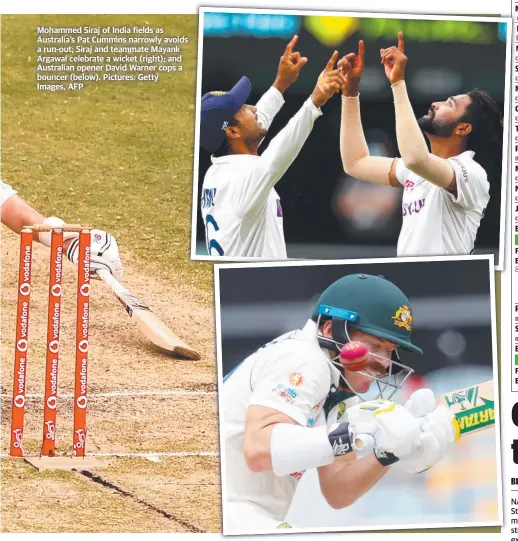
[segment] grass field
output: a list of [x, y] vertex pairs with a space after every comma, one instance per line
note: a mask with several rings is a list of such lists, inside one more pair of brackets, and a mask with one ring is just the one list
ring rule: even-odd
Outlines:
[[[194, 129], [197, 19], [196, 15], [124, 16], [2, 16], [2, 177], [16, 188], [25, 199], [45, 215], [57, 215], [70, 222], [93, 225], [111, 232], [122, 247], [131, 251], [135, 262], [149, 266], [154, 273], [176, 285], [189, 285], [208, 292], [212, 284], [211, 265], [204, 263], [191, 263], [189, 258]], [[163, 75], [158, 83], [142, 82], [90, 84], [81, 92], [36, 92], [36, 29], [39, 25], [67, 27], [71, 26], [144, 25], [164, 28], [164, 36], [187, 35], [190, 43], [182, 47], [184, 72]]]
[[[1, 532], [159, 532], [220, 531], [220, 520], [214, 339], [212, 304], [212, 266], [189, 260], [192, 182], [197, 19], [195, 15], [127, 16], [84, 16], [2, 16], [2, 178], [43, 215], [56, 215], [70, 222], [94, 226], [111, 232], [118, 241], [125, 270], [123, 283], [146, 301], [181, 338], [201, 352], [201, 361], [191, 362], [168, 358], [149, 345], [102, 283], [93, 282], [90, 333], [87, 454], [100, 457], [104, 484], [72, 472], [37, 473], [20, 460], [7, 458], [8, 449], [16, 300], [18, 237], [2, 227], [2, 436], [1, 440], [2, 506]], [[117, 25], [163, 27], [165, 36], [187, 35], [190, 43], [182, 48], [184, 72], [162, 76], [158, 83], [145, 82], [92, 84], [79, 92], [36, 92], [35, 52], [36, 26], [40, 25], [68, 27]], [[28, 394], [24, 441], [25, 452], [37, 456], [41, 444], [43, 376], [45, 350], [48, 249], [35, 245], [27, 386]], [[59, 454], [70, 454], [72, 415], [70, 395], [73, 389], [74, 271], [66, 260], [60, 357], [57, 444]]]

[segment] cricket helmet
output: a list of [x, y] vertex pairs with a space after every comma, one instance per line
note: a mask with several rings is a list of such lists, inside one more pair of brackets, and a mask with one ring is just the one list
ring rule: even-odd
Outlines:
[[[356, 328], [366, 333], [391, 342], [405, 350], [423, 355], [422, 350], [411, 342], [413, 316], [410, 302], [406, 296], [398, 287], [388, 280], [380, 276], [361, 274], [351, 274], [343, 277], [333, 283], [322, 293], [313, 310], [312, 319], [318, 321], [324, 318], [330, 318], [332, 322], [332, 330], [333, 342], [343, 344], [349, 341], [347, 331], [348, 327]], [[332, 342], [324, 337], [319, 337], [322, 346], [329, 347], [325, 342]]]

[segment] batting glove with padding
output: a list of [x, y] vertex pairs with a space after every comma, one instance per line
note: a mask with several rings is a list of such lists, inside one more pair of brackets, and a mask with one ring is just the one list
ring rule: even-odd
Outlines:
[[[112, 235], [104, 231], [97, 229], [91, 229], [91, 255], [90, 268], [92, 273], [92, 277], [97, 278], [96, 270], [101, 269], [106, 269], [119, 281], [123, 275], [123, 269], [119, 254], [117, 242]], [[72, 240], [67, 250], [66, 254], [70, 261], [76, 265], [78, 262], [78, 255], [79, 241], [77, 237], [76, 239]]]

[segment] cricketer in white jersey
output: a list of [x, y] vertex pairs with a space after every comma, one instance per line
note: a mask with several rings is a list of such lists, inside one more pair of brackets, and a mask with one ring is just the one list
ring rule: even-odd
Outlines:
[[6, 201], [17, 193], [11, 186], [0, 179], [0, 207], [2, 207]]
[[[358, 179], [404, 188], [402, 203], [403, 223], [397, 246], [397, 256], [436, 255], [465, 255], [473, 252], [478, 229], [489, 201], [490, 182], [487, 177], [495, 178], [500, 175], [502, 151], [502, 118], [495, 101], [484, 91], [476, 89], [432, 104], [427, 114], [417, 121], [408, 97], [404, 79], [407, 58], [404, 53], [404, 38], [399, 32], [398, 45], [381, 51], [382, 62], [393, 92], [396, 117], [396, 137], [402, 159], [395, 159], [370, 156], [361, 125], [359, 98], [359, 85], [364, 65], [364, 44], [360, 40], [358, 54], [350, 53], [338, 62], [345, 81], [342, 90], [342, 115], [340, 145], [344, 171]], [[429, 152], [423, 132], [430, 144]]]
[[[425, 437], [421, 425], [407, 404], [403, 407], [387, 400], [362, 402], [357, 394], [367, 392], [376, 377], [382, 391], [397, 390], [413, 370], [397, 361], [397, 347], [417, 353], [423, 352], [411, 342], [412, 313], [409, 301], [401, 290], [384, 278], [364, 274], [345, 276], [331, 285], [321, 296], [304, 328], [283, 335], [262, 347], [240, 364], [225, 377], [221, 395], [222, 438], [224, 447], [224, 494], [223, 513], [224, 533], [257, 532], [297, 526], [283, 522], [299, 482], [306, 469], [317, 467], [322, 493], [333, 508], [347, 507], [375, 485], [395, 462], [401, 461], [409, 473], [421, 472], [439, 462], [448, 452], [455, 437], [450, 412], [444, 407], [435, 408], [435, 402], [427, 411], [433, 436], [427, 428]], [[371, 433], [376, 440], [374, 452], [368, 451], [359, 459], [353, 449], [354, 433], [365, 431], [368, 423], [376, 424]], [[358, 346], [358, 341], [368, 349], [363, 354], [366, 367], [361, 372], [349, 370], [340, 355], [343, 350]], [[422, 454], [415, 452], [420, 443], [428, 450]], [[420, 441], [424, 439], [432, 438], [426, 445]]]
[[274, 118], [284, 103], [282, 94], [297, 78], [307, 59], [292, 50], [298, 39], [296, 35], [288, 45], [282, 57], [274, 84], [262, 97], [256, 106], [246, 105], [251, 89], [251, 82], [244, 76], [229, 92], [209, 92], [202, 97], [201, 108], [200, 143], [202, 147], [213, 153], [211, 166], [204, 177], [201, 199], [201, 211], [204, 223], [208, 255], [220, 256], [283, 259], [287, 257], [283, 226], [283, 216], [280, 198], [274, 187], [295, 159], [312, 130], [315, 121], [322, 113], [320, 109], [341, 88], [342, 80], [334, 66], [339, 54], [335, 52], [322, 73], [312, 94], [285, 127], [270, 143], [267, 149], [259, 156], [258, 150]]

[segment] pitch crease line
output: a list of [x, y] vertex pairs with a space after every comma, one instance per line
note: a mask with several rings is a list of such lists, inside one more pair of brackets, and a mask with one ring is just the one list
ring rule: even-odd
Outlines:
[[[138, 453], [87, 453], [85, 457], [99, 457], [97, 458], [108, 457], [133, 458], [145, 458], [147, 459], [155, 457], [186, 457], [203, 456], [218, 457], [220, 453], [213, 451], [201, 451], [199, 452], [160, 452]], [[0, 455], [0, 459], [5, 459], [11, 456], [5, 453]]]
[[[171, 396], [215, 396], [217, 391], [151, 391], [149, 392], [143, 391], [141, 392], [121, 392], [99, 393], [93, 393], [88, 395], [88, 399], [119, 397], [145, 397], [162, 396], [166, 397]], [[32, 399], [41, 399], [45, 396], [42, 394], [27, 394], [25, 398]], [[74, 394], [60, 394], [56, 397], [64, 399], [72, 399]], [[12, 399], [12, 395], [2, 394], [1, 393], [0, 398], [5, 399]]]

